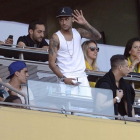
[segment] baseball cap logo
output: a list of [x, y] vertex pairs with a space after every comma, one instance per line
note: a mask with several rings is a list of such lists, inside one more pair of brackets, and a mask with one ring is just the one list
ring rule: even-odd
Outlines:
[[57, 17], [70, 16], [72, 17], [73, 10], [69, 7], [61, 7], [58, 12], [58, 16], [55, 17]]
[[64, 7], [61, 12], [62, 13], [67, 13], [64, 11]]

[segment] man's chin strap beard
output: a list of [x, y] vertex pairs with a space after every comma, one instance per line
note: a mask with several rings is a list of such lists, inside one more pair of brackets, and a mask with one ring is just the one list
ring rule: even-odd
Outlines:
[[36, 41], [33, 37], [32, 40], [37, 44], [41, 43], [37, 41]]

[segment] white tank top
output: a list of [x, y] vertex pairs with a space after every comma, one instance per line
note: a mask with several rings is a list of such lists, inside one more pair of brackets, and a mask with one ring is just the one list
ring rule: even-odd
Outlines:
[[56, 63], [58, 66], [60, 70], [63, 75], [69, 78], [78, 77], [84, 77], [86, 76], [85, 71], [84, 73], [86, 67], [85, 64], [84, 56], [82, 51], [81, 44], [81, 37], [77, 30], [73, 28], [72, 27], [73, 36], [74, 40], [73, 38], [72, 41], [66, 41], [63, 35], [60, 31], [56, 32], [57, 35], [59, 39], [60, 44], [59, 45], [59, 49], [57, 53], [57, 56]]

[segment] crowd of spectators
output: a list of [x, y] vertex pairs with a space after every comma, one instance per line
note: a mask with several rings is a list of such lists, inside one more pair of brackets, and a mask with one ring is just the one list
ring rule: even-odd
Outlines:
[[[48, 45], [44, 38], [45, 26], [43, 22], [36, 20], [30, 22], [27, 36], [22, 36], [18, 38], [17, 45], [22, 46], [27, 46], [36, 48], [40, 48], [49, 49], [49, 65], [53, 72], [57, 75], [60, 80], [59, 82], [70, 85], [75, 85], [80, 84], [80, 86], [103, 88], [104, 89], [111, 89], [113, 92], [113, 99], [115, 114], [127, 115], [131, 117], [135, 117], [133, 106], [135, 95], [134, 89], [128, 83], [127, 84], [123, 78], [125, 76], [130, 72], [140, 73], [140, 40], [137, 38], [133, 38], [128, 41], [126, 45], [124, 55], [114, 55], [110, 60], [111, 64], [111, 68], [109, 72], [104, 75], [97, 83], [93, 82], [88, 82], [87, 77], [85, 71], [86, 69], [95, 71], [99, 70], [96, 62], [99, 50], [96, 40], [99, 40], [101, 37], [100, 33], [87, 21], [83, 15], [82, 11], [74, 10], [74, 11], [69, 7], [63, 7], [59, 9], [57, 17], [60, 25], [60, 30], [53, 34]], [[11, 80], [7, 83], [11, 86], [27, 95], [27, 88], [20, 85], [22, 84], [26, 84], [28, 76], [28, 71], [25, 63], [21, 61], [11, 63], [8, 68], [10, 73], [10, 75], [6, 78]], [[5, 90], [10, 94], [6, 99], [0, 98], [1, 101], [10, 102], [8, 101], [14, 102], [18, 101], [20, 104], [19, 98], [24, 105], [25, 102], [23, 97], [12, 91], [6, 88]], [[13, 40], [9, 38], [0, 44], [13, 44]], [[77, 28], [79, 29], [72, 28], [74, 22], [80, 25], [85, 28]], [[89, 40], [80, 45], [81, 38], [86, 38]], [[106, 106], [109, 102], [103, 99], [103, 105]], [[29, 92], [31, 100], [35, 99], [34, 98], [31, 91], [30, 94]], [[16, 95], [18, 98], [15, 98]], [[12, 101], [10, 100], [12, 97]]]

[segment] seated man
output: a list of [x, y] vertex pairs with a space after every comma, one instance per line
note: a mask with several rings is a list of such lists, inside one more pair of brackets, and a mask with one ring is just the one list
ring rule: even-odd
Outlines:
[[[133, 105], [135, 96], [135, 94], [134, 90], [123, 78], [125, 75], [126, 77], [129, 72], [128, 62], [124, 55], [115, 55], [113, 56], [112, 56], [110, 60], [111, 62], [111, 70], [107, 73], [101, 78], [100, 78], [96, 84], [95, 88], [111, 89], [113, 92], [113, 100], [115, 112], [115, 115], [118, 115], [118, 113], [123, 116], [126, 115], [127, 115], [130, 117], [135, 117], [134, 109], [132, 105]], [[105, 107], [108, 103], [106, 98], [104, 98], [102, 102]]]
[[49, 46], [47, 42], [45, 41], [44, 37], [45, 27], [43, 22], [36, 20], [32, 20], [34, 21], [31, 21], [29, 25], [28, 32], [29, 34], [26, 36], [22, 36], [18, 38], [17, 45], [24, 46], [32, 47], [43, 48], [47, 50], [49, 47], [47, 46]]
[[[27, 87], [25, 86], [21, 86], [21, 84], [26, 84], [28, 76], [29, 76], [28, 73], [28, 71], [25, 63], [21, 61], [16, 61], [18, 62], [13, 62], [13, 63], [9, 65], [8, 70], [9, 68], [10, 75], [5, 79], [10, 79], [9, 83], [8, 84], [18, 90], [27, 95]], [[9, 90], [8, 88], [7, 91], [8, 91], [10, 95], [15, 95], [20, 97], [22, 101], [23, 104], [25, 104], [25, 102], [24, 97], [14, 92]], [[29, 95], [30, 99], [28, 100], [34, 100], [33, 94], [32, 93], [30, 89], [29, 90]]]

